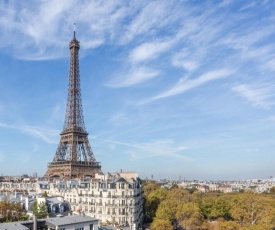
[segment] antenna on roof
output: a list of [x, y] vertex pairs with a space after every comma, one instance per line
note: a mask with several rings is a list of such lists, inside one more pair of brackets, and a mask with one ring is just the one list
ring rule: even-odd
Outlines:
[[74, 37], [75, 39], [76, 29], [76, 23], [74, 23]]

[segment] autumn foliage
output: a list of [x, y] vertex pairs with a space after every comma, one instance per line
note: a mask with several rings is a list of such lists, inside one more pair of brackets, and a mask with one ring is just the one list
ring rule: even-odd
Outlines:
[[187, 230], [257, 230], [271, 230], [275, 225], [275, 194], [259, 194], [253, 191], [249, 191], [230, 193], [203, 193], [196, 191], [192, 193], [182, 188], [162, 189], [157, 183], [149, 183], [144, 185], [145, 202], [144, 207], [145, 217], [145, 221], [151, 222], [151, 230], [172, 230], [176, 229]]

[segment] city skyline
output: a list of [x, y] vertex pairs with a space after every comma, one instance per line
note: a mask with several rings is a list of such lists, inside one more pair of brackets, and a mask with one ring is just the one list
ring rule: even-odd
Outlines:
[[0, 174], [14, 175], [37, 172], [39, 176], [43, 176], [55, 153], [63, 126], [65, 116], [69, 69], [69, 44], [73, 35], [73, 24], [76, 23], [76, 35], [80, 43], [80, 72], [85, 129], [89, 132], [89, 139], [96, 159], [101, 162], [103, 172], [124, 171], [136, 171], [143, 178], [147, 177], [176, 179], [180, 177], [188, 179], [247, 179], [274, 176], [275, 122], [275, 78], [275, 29], [275, 3], [271, 1], [229, 1], [202, 2], [174, 0], [176, 1], [133, 1], [125, 3], [120, 1], [1, 1], [0, 6], [0, 81]]

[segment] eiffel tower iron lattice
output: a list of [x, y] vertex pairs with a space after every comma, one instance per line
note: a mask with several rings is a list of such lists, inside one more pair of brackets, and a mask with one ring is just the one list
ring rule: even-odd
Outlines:
[[48, 164], [48, 168], [45, 177], [48, 178], [62, 178], [67, 179], [87, 177], [93, 178], [96, 173], [102, 174], [100, 163], [96, 161], [90, 145], [85, 127], [82, 107], [79, 68], [79, 61], [78, 54], [80, 47], [79, 42], [76, 38], [74, 30], [74, 36], [69, 45], [70, 53], [70, 61], [69, 82], [66, 113], [63, 130], [60, 135], [61, 136], [59, 144], [53, 160], [52, 162]]

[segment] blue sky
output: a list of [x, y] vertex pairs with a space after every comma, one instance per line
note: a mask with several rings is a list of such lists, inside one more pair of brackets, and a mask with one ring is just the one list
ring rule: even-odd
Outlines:
[[235, 179], [266, 178], [275, 174], [275, 2], [263, 0], [255, 1], [194, 1], [168, 0], [148, 1], [143, 0], [123, 1], [76, 1], [71, 0], [47, 1], [0, 1], [0, 174], [17, 175], [36, 172], [41, 176], [46, 172], [47, 165], [54, 157], [64, 122], [68, 81], [69, 59], [68, 45], [73, 35], [73, 22], [77, 24], [76, 29], [77, 37], [80, 42], [80, 70], [85, 124], [96, 159], [101, 162], [103, 171], [137, 171], [142, 178], [154, 176], [155, 178], [218, 179]]

